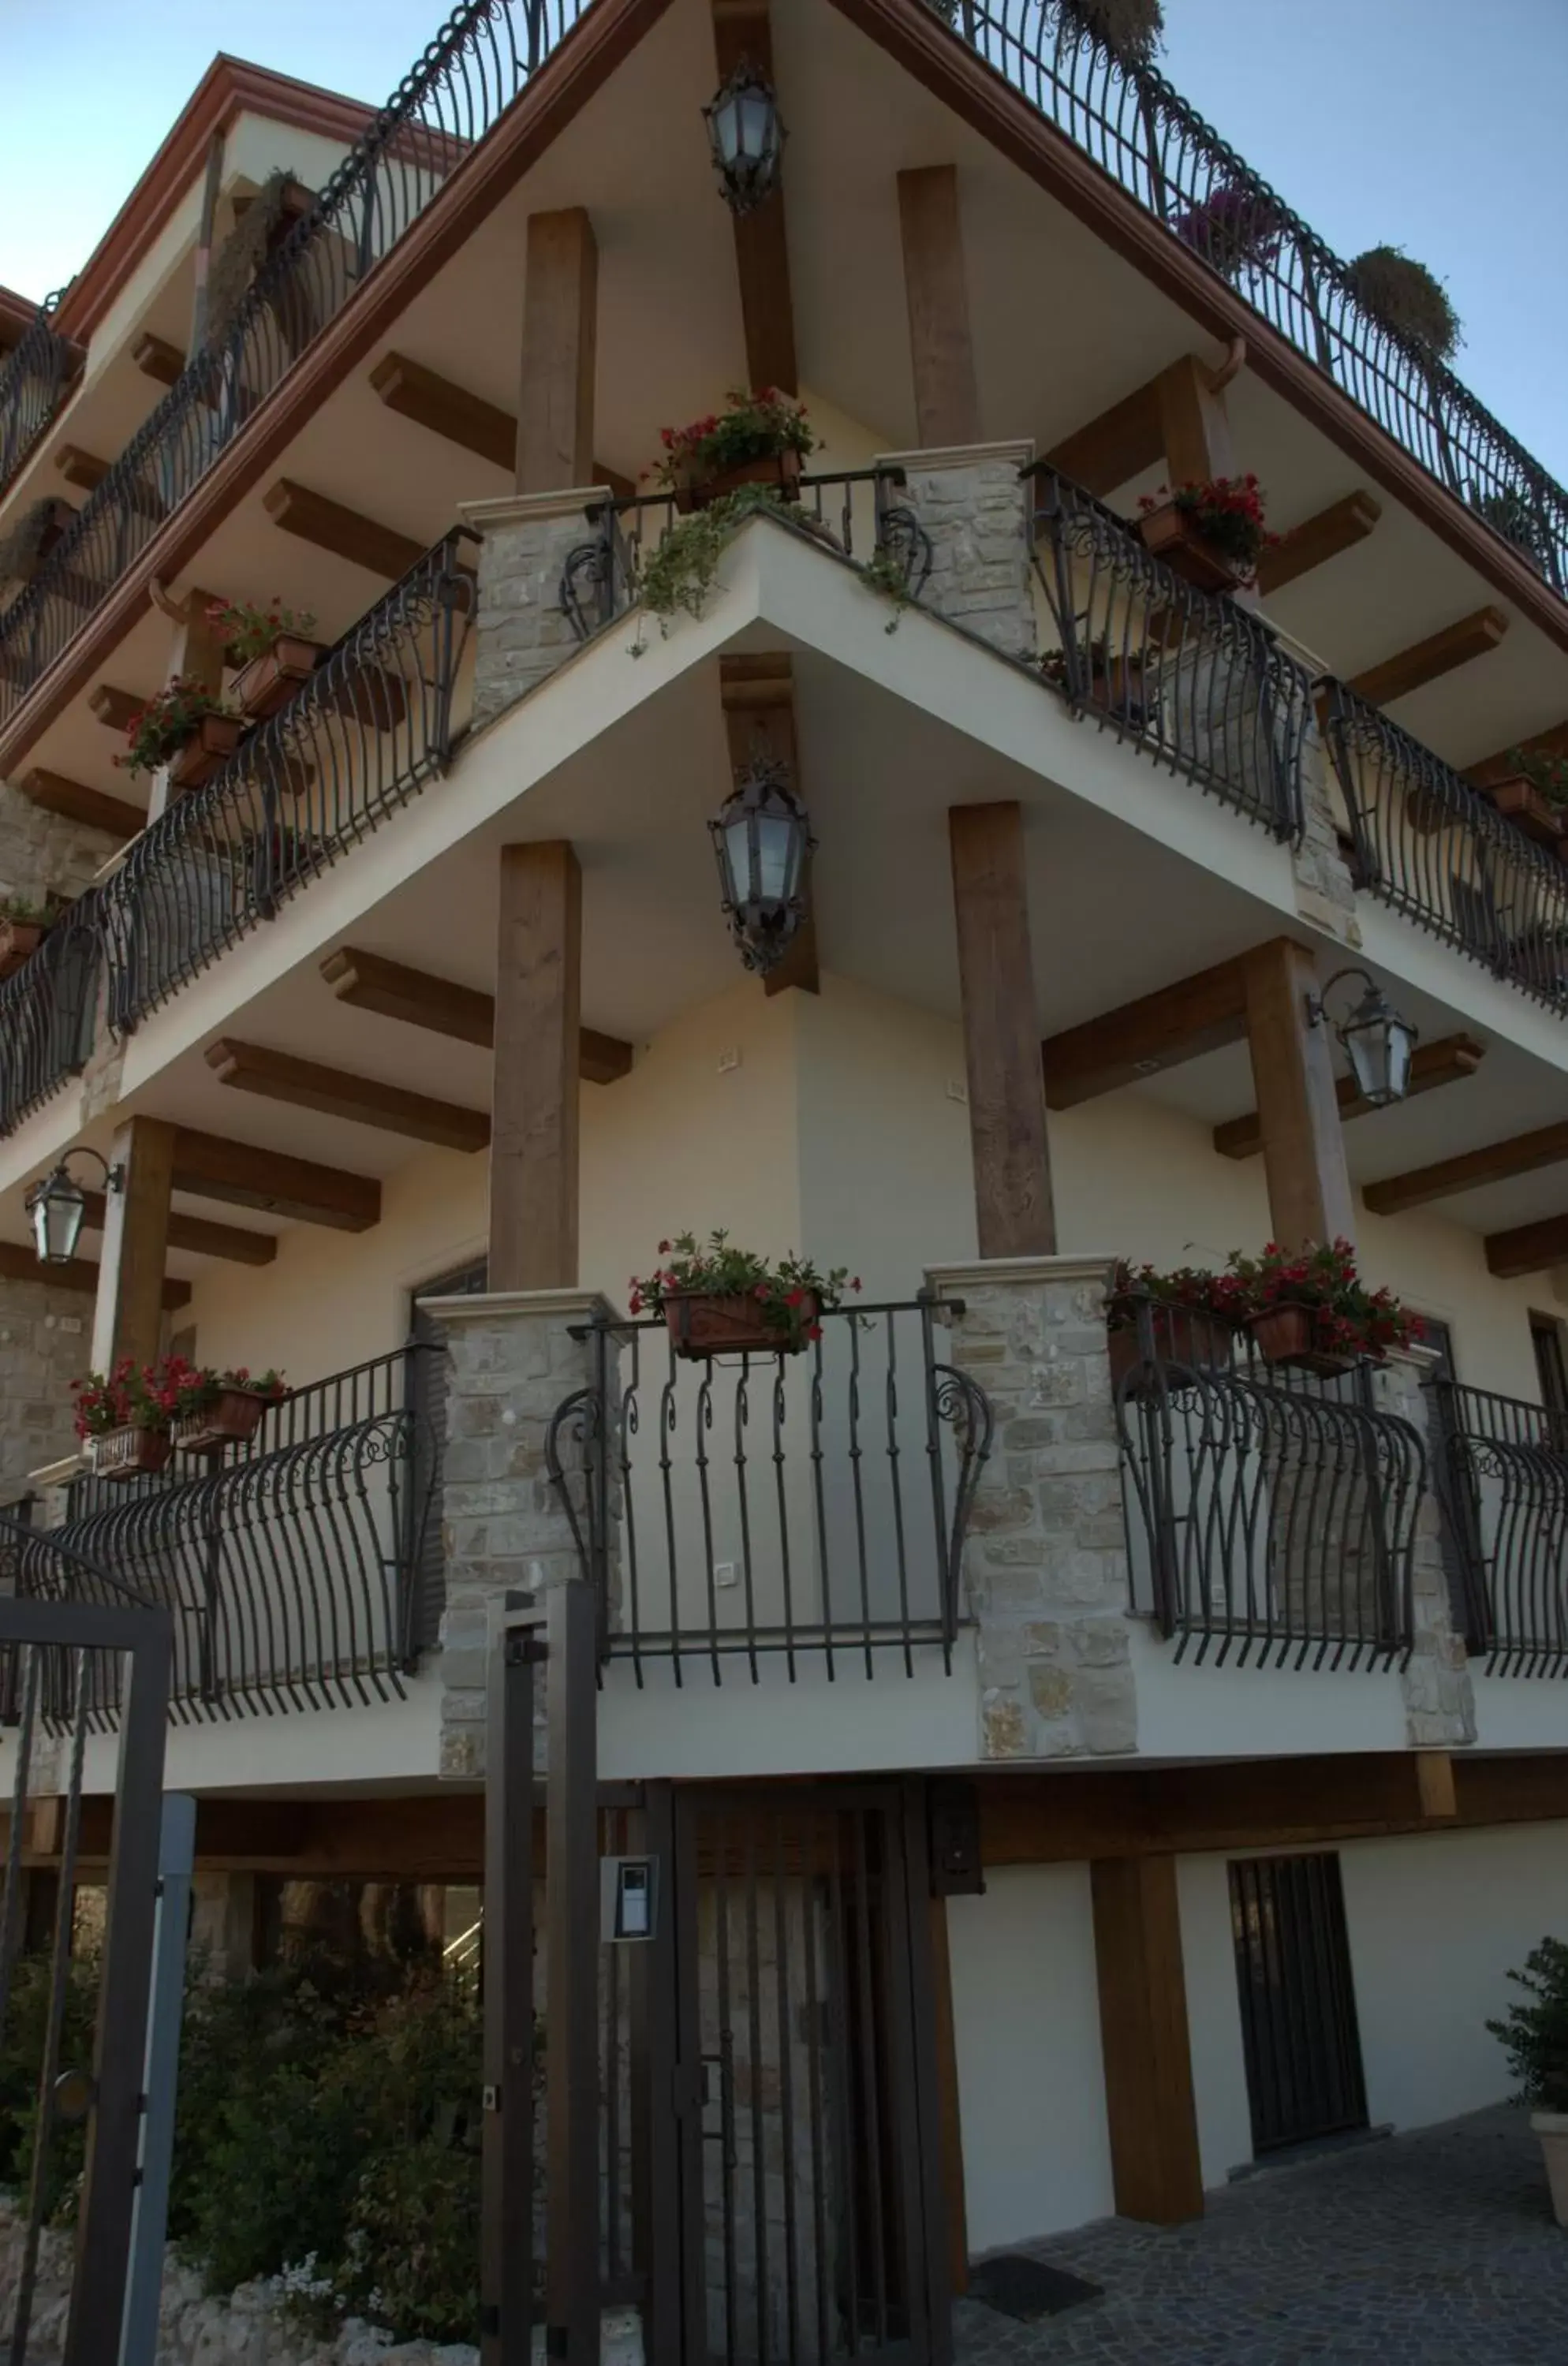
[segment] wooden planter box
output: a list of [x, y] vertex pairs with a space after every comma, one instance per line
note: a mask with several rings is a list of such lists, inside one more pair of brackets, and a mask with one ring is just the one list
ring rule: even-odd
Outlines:
[[161, 1471], [171, 1458], [172, 1439], [169, 1431], [127, 1426], [97, 1435], [85, 1441], [87, 1460], [95, 1476], [108, 1480], [120, 1481]]
[[[694, 1360], [722, 1355], [797, 1353], [807, 1344], [804, 1336], [795, 1342], [763, 1321], [755, 1300], [747, 1294], [712, 1295], [697, 1292], [677, 1292], [667, 1297], [663, 1304], [666, 1323], [676, 1355]], [[808, 1296], [798, 1310], [802, 1335], [818, 1318], [817, 1299]]]
[[47, 923], [0, 918], [0, 982], [16, 974], [38, 948], [47, 931]]
[[1557, 811], [1526, 775], [1513, 775], [1491, 785], [1484, 792], [1500, 815], [1512, 821], [1522, 832], [1542, 844], [1557, 850], [1564, 835]]
[[1359, 1359], [1357, 1354], [1320, 1349], [1316, 1345], [1318, 1309], [1303, 1304], [1285, 1303], [1251, 1318], [1250, 1328], [1260, 1355], [1269, 1366], [1303, 1369], [1325, 1377], [1351, 1370]]
[[712, 475], [674, 489], [674, 507], [682, 514], [705, 508], [721, 497], [753, 484], [770, 488], [789, 502], [798, 501], [803, 456], [798, 451], [790, 449], [739, 464]]
[[169, 766], [169, 786], [174, 791], [186, 794], [205, 784], [237, 749], [246, 727], [243, 718], [216, 715], [203, 715], [196, 733], [186, 742]]
[[241, 1387], [224, 1388], [211, 1405], [200, 1412], [176, 1420], [172, 1428], [173, 1444], [180, 1452], [219, 1454], [231, 1443], [243, 1443], [254, 1437], [266, 1407], [279, 1401], [276, 1394]]
[[288, 704], [310, 676], [327, 645], [291, 636], [282, 636], [268, 651], [248, 662], [236, 676], [231, 693], [245, 715], [257, 722], [268, 718]]
[[[1158, 1306], [1151, 1311], [1152, 1348], [1157, 1364], [1201, 1369], [1229, 1369], [1235, 1327], [1200, 1311]], [[1120, 1388], [1145, 1369], [1140, 1333], [1135, 1317], [1132, 1327], [1112, 1328], [1107, 1335], [1111, 1386]], [[1138, 1393], [1135, 1385], [1126, 1392]]]
[[1189, 514], [1168, 501], [1142, 516], [1138, 526], [1146, 548], [1193, 586], [1211, 592], [1234, 592], [1251, 578], [1252, 569], [1244, 562], [1234, 561], [1217, 550], [1199, 532]]

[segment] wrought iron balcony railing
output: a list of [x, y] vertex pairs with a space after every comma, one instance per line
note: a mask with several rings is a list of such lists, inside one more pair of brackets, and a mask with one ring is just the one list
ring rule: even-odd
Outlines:
[[10, 484], [37, 441], [61, 406], [80, 368], [79, 350], [51, 325], [64, 292], [63, 288], [50, 295], [39, 308], [33, 321], [0, 366], [0, 494]]
[[957, 35], [1125, 192], [1232, 286], [1269, 323], [1561, 592], [1568, 591], [1568, 494], [1443, 364], [1382, 326], [1359, 301], [1349, 269], [1156, 71], [1128, 68], [1086, 31], [1066, 0], [953, 0], [940, 7]]
[[165, 520], [183, 502], [288, 371], [427, 208], [456, 165], [494, 125], [581, 17], [588, 0], [463, 0], [365, 134], [264, 265], [224, 332], [196, 355], [114, 463], [25, 591], [0, 615], [0, 722], [10, 713], [76, 635]]
[[933, 1324], [944, 1310], [923, 1300], [824, 1314], [821, 1338], [798, 1355], [754, 1354], [700, 1363], [678, 1358], [662, 1322], [629, 1322], [582, 1332], [593, 1344], [598, 1376], [559, 1406], [548, 1435], [546, 1466], [569, 1517], [585, 1573], [598, 1591], [604, 1655], [631, 1660], [640, 1685], [651, 1662], [669, 1660], [677, 1684], [694, 1662], [722, 1683], [726, 1662], [741, 1662], [755, 1684], [764, 1656], [782, 1653], [791, 1681], [810, 1654], [832, 1675], [847, 1661], [873, 1673], [882, 1654], [894, 1653], [912, 1676], [918, 1646], [937, 1646], [949, 1662], [961, 1615], [961, 1554], [978, 1475], [990, 1449], [990, 1402], [968, 1377], [937, 1359]]
[[1434, 1380], [1442, 1448], [1439, 1483], [1449, 1537], [1457, 1563], [1469, 1649], [1487, 1660], [1487, 1673], [1551, 1677], [1568, 1674], [1568, 1414], [1458, 1383]]
[[1258, 615], [1229, 597], [1199, 591], [1148, 550], [1135, 527], [1085, 490], [1043, 466], [1037, 468], [1036, 566], [1060, 644], [1041, 670], [1075, 704], [1174, 772], [1183, 773], [1284, 841], [1298, 839], [1302, 829], [1301, 764], [1304, 735], [1311, 716], [1312, 679]]
[[1568, 870], [1555, 854], [1535, 845], [1474, 787], [1378, 709], [1336, 681], [1323, 684], [1325, 738], [1348, 810], [1356, 884], [1554, 1009], [1568, 1008]]
[[449, 766], [454, 743], [454, 694], [476, 603], [476, 582], [460, 559], [468, 531], [456, 528], [331, 649], [288, 705], [251, 733], [211, 781], [181, 798], [135, 839], [102, 891], [110, 1027], [122, 1033], [257, 925]]
[[[789, 523], [812, 535], [838, 556], [861, 563], [878, 560], [889, 595], [918, 602], [931, 569], [931, 545], [912, 511], [897, 498], [906, 483], [905, 471], [897, 467], [806, 476], [799, 479], [799, 499], [784, 512]], [[568, 555], [560, 581], [559, 604], [578, 639], [586, 641], [640, 599], [645, 568], [680, 515], [673, 495], [660, 493], [606, 501], [588, 512], [589, 533]]]
[[90, 888], [72, 904], [20, 969], [0, 986], [0, 1135], [9, 1132], [85, 1065], [92, 1049], [102, 949], [102, 893]]
[[[295, 1391], [266, 1411], [254, 1438], [212, 1465], [178, 1456], [158, 1476], [118, 1482], [85, 1477], [71, 1483], [66, 1523], [55, 1529], [0, 1535], [0, 1583], [24, 1594], [81, 1598], [94, 1566], [173, 1612], [175, 1636], [171, 1713], [181, 1722], [373, 1701], [400, 1695], [430, 1625], [430, 1606], [423, 1602], [423, 1534], [436, 1477], [434, 1445], [416, 1428], [412, 1362], [434, 1348], [415, 1345]], [[101, 1724], [118, 1710], [117, 1692], [96, 1703]]]
[[1172, 1335], [1148, 1306], [1140, 1310], [1135, 1353], [1114, 1384], [1136, 1607], [1152, 1610], [1157, 1629], [1195, 1662], [1337, 1670], [1387, 1664], [1408, 1654], [1412, 1640], [1411, 1563], [1427, 1457], [1416, 1428], [1370, 1405], [1359, 1373], [1326, 1381], [1251, 1362], [1242, 1351], [1190, 1333], [1177, 1317]]

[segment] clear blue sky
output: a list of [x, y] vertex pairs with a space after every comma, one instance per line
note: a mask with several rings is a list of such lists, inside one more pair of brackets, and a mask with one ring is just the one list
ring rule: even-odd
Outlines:
[[[1568, 481], [1568, 243], [1565, 236], [1562, 144], [1568, 116], [1568, 0], [1165, 0], [1168, 39], [1162, 63], [1177, 86], [1342, 254], [1384, 241], [1405, 246], [1444, 278], [1467, 332], [1456, 366], [1476, 393], [1560, 479]], [[85, 258], [219, 47], [376, 103], [386, 97], [443, 22], [442, 0], [269, 0], [236, 14], [194, 0], [0, 0], [0, 281], [35, 297], [69, 277]]]

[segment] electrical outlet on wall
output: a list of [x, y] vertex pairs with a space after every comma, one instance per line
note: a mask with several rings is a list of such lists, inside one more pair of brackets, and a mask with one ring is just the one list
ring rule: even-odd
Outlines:
[[720, 1561], [714, 1564], [713, 1575], [716, 1588], [734, 1588], [739, 1583], [739, 1565], [733, 1561]]
[[966, 1083], [962, 1078], [951, 1077], [946, 1081], [945, 1093], [949, 1099], [961, 1104], [967, 1105], [968, 1098]]
[[724, 1074], [739, 1068], [741, 1064], [741, 1049], [738, 1046], [727, 1047], [719, 1053], [716, 1065], [718, 1074]]

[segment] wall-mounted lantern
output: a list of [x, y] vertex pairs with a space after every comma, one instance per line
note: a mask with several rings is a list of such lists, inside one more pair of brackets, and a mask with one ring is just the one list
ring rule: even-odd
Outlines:
[[[1419, 1031], [1395, 1012], [1367, 972], [1359, 968], [1346, 968], [1329, 979], [1319, 997], [1307, 997], [1310, 1023], [1329, 1025], [1344, 1047], [1360, 1098], [1371, 1107], [1384, 1107], [1404, 1099], [1409, 1090], [1412, 1059]], [[1325, 1006], [1332, 988], [1348, 979], [1359, 980], [1365, 992], [1341, 1020], [1333, 1020]]]
[[806, 862], [815, 846], [807, 812], [794, 792], [787, 765], [760, 752], [740, 775], [718, 814], [709, 823], [720, 875], [723, 907], [745, 966], [764, 974], [776, 965], [805, 916]]
[[86, 1194], [70, 1172], [70, 1161], [85, 1155], [96, 1160], [102, 1170], [106, 1191], [117, 1192], [123, 1189], [124, 1169], [108, 1164], [97, 1151], [85, 1145], [66, 1152], [49, 1174], [33, 1186], [26, 1196], [25, 1207], [32, 1226], [37, 1257], [44, 1265], [68, 1264], [74, 1256], [86, 1212]]
[[703, 110], [714, 162], [726, 202], [737, 215], [746, 215], [765, 200], [778, 184], [785, 132], [771, 80], [743, 58]]

